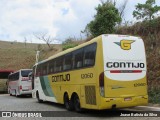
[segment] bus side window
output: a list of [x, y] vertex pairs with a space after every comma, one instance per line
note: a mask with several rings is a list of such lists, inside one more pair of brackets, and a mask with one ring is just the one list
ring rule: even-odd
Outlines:
[[38, 65], [37, 67], [36, 76], [41, 76], [41, 65]]
[[70, 53], [64, 56], [64, 61], [63, 70], [65, 71], [66, 70], [70, 70], [72, 67], [72, 53]]
[[48, 71], [49, 74], [54, 73], [54, 60], [50, 60], [52, 61], [49, 61], [49, 73]]
[[93, 66], [95, 62], [96, 48], [96, 43], [92, 44], [84, 48], [84, 61], [83, 66], [86, 67]]
[[47, 74], [47, 63], [45, 63], [42, 67], [42, 74], [45, 75]]
[[55, 63], [54, 70], [56, 72], [61, 72], [62, 71], [63, 61], [63, 56], [60, 56], [62, 57], [57, 57], [59, 58], [55, 59]]
[[74, 52], [73, 51], [74, 57], [74, 68], [76, 69], [77, 68], [81, 68], [83, 64], [83, 48], [82, 48], [80, 49], [79, 49]]

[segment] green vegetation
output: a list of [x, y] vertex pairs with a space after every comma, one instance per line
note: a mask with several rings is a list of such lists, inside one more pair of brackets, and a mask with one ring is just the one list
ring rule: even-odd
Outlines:
[[140, 4], [139, 2], [137, 6], [136, 4], [136, 10], [133, 11], [133, 16], [137, 18], [135, 19], [143, 19], [148, 20], [149, 19], [150, 20], [154, 18], [154, 14], [158, 12], [159, 10], [160, 12], [160, 7], [156, 5], [154, 7], [153, 5], [155, 4], [155, 0], [148, 0], [144, 3], [146, 4]]
[[67, 49], [72, 48], [78, 45], [78, 43], [76, 43], [74, 39], [70, 37], [69, 38], [65, 40], [62, 44], [62, 50], [66, 50]]
[[148, 90], [149, 98], [149, 103], [154, 103], [155, 104], [160, 103], [160, 87], [156, 88], [157, 87], [153, 87]]
[[40, 60], [42, 60], [49, 57], [50, 56], [57, 53], [61, 51], [61, 45], [54, 45], [54, 48], [56, 49], [50, 50], [49, 50], [47, 45], [43, 44], [36, 44], [26, 43], [26, 46], [24, 46], [24, 43], [12, 42], [10, 42], [0, 41], [0, 69], [4, 69], [17, 70], [27, 68], [32, 68], [32, 67], [35, 63], [36, 51], [39, 50], [40, 52]]
[[115, 29], [115, 27], [116, 23], [117, 23], [121, 22], [121, 18], [117, 8], [115, 7], [114, 3], [110, 0], [106, 1], [108, 2], [102, 2], [102, 4], [99, 4], [98, 7], [95, 8], [97, 12], [98, 13], [94, 16], [94, 20], [92, 20], [88, 25], [87, 23], [86, 29], [89, 29], [84, 31], [88, 31], [92, 34], [91, 35], [95, 37], [102, 34], [107, 33], [114, 33]]

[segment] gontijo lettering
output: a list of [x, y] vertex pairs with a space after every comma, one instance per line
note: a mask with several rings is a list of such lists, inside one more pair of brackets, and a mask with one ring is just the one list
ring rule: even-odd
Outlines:
[[144, 63], [140, 63], [128, 62], [107, 62], [106, 65], [107, 68], [145, 68], [145, 64]]
[[70, 74], [67, 74], [63, 75], [56, 75], [52, 76], [52, 82], [57, 82], [66, 81], [70, 81]]

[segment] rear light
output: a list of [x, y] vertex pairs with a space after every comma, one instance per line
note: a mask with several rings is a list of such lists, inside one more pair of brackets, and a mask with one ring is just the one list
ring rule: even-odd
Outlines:
[[110, 70], [110, 73], [142, 73], [142, 70]]
[[22, 86], [19, 86], [19, 89], [22, 90]]
[[99, 83], [100, 91], [100, 95], [104, 97], [104, 72], [102, 72], [99, 76]]

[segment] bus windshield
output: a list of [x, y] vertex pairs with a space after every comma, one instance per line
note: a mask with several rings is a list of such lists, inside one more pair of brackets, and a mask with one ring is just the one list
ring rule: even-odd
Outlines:
[[22, 77], [28, 77], [28, 74], [33, 71], [31, 70], [22, 70], [21, 73]]

